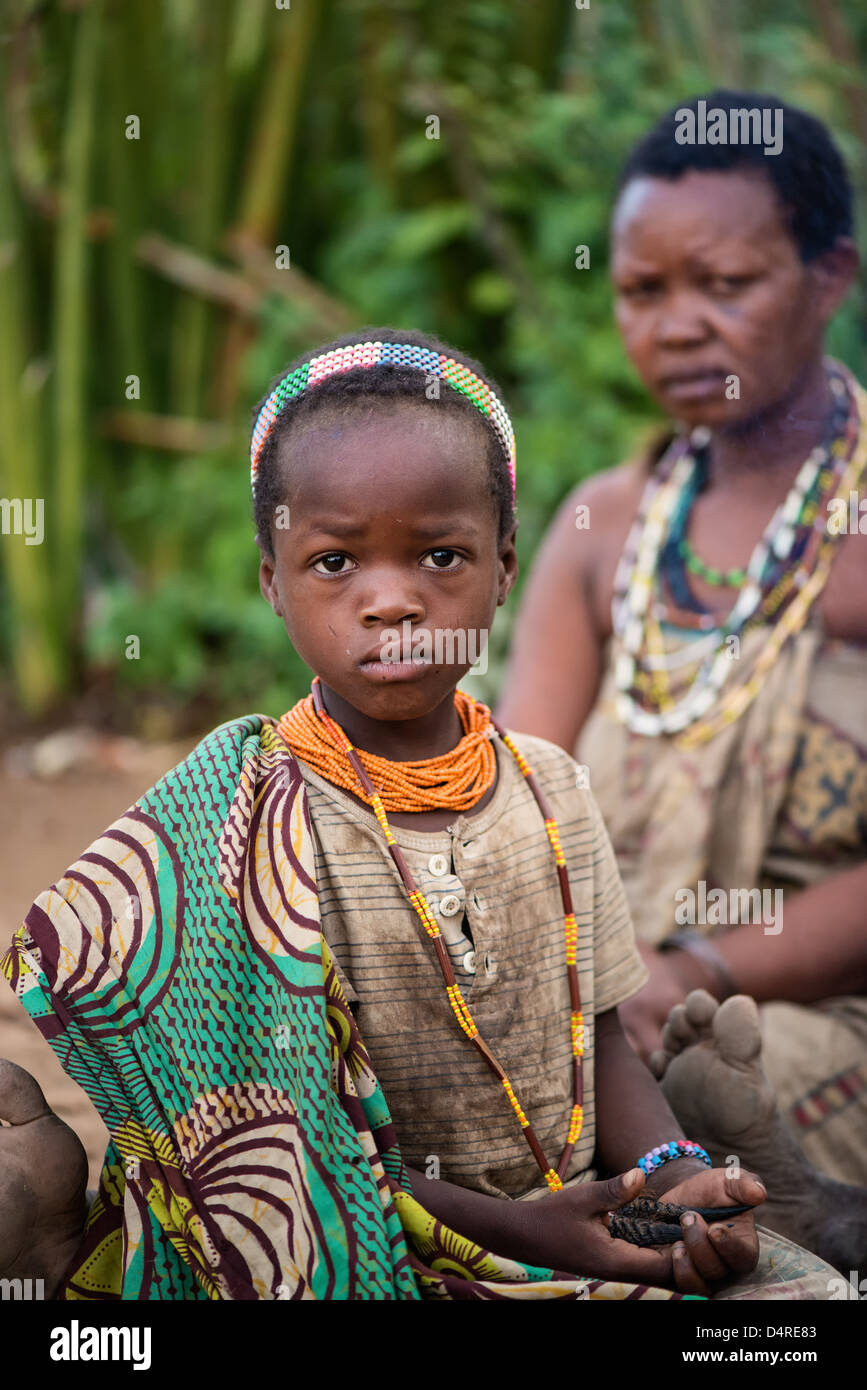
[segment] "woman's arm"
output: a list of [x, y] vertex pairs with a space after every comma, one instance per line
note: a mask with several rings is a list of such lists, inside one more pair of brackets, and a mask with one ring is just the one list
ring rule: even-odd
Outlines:
[[596, 700], [601, 673], [601, 652], [611, 631], [610, 610], [614, 573], [641, 496], [645, 474], [632, 462], [596, 475], [578, 486], [563, 502], [542, 544], [523, 595], [510, 648], [510, 661], [497, 714], [507, 727], [548, 739], [572, 754], [578, 735]]
[[537, 555], [523, 595], [510, 645], [510, 658], [496, 715], [508, 728], [546, 738], [572, 754], [580, 730], [595, 701], [600, 675], [600, 648], [586, 586], [585, 569], [592, 544], [591, 531], [576, 529], [576, 507], [583, 503], [587, 485], [583, 485], [568, 496], [558, 512]]
[[867, 993], [867, 865], [862, 865], [783, 898], [783, 908], [773, 926], [783, 929], [766, 935], [762, 924], [738, 926], [709, 938], [707, 943], [720, 960], [721, 970], [700, 955], [684, 950], [656, 950], [640, 947], [651, 976], [643, 989], [621, 1007], [622, 1020], [632, 1046], [644, 1058], [660, 1047], [660, 1034], [671, 1008], [693, 989], [702, 988], [721, 1000], [736, 992], [752, 995], [758, 1002], [781, 1000], [807, 1004], [836, 996]]
[[867, 863], [783, 898], [782, 911], [774, 925], [783, 929], [767, 936], [762, 925], [743, 925], [711, 939], [727, 967], [739, 992], [749, 994], [760, 1002], [780, 999], [807, 1004], [835, 996], [867, 993]]

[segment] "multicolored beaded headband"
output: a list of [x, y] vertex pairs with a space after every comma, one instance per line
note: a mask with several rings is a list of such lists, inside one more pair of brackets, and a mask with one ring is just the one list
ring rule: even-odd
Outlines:
[[468, 397], [480, 412], [489, 419], [506, 452], [514, 499], [516, 483], [515, 460], [515, 436], [508, 413], [500, 400], [481, 378], [461, 362], [437, 352], [413, 345], [377, 341], [361, 343], [333, 349], [306, 362], [283, 378], [268, 397], [257, 418], [251, 440], [251, 486], [254, 492], [259, 463], [264, 445], [276, 418], [287, 403], [329, 376], [361, 367], [370, 367], [387, 362], [409, 367], [438, 378]]

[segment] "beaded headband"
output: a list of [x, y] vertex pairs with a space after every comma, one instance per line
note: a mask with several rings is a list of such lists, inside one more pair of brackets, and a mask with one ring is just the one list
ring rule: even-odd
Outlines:
[[379, 341], [360, 343], [334, 349], [309, 360], [283, 378], [269, 395], [257, 418], [251, 439], [251, 488], [255, 491], [259, 463], [266, 440], [277, 417], [287, 403], [326, 378], [339, 373], [389, 362], [408, 367], [438, 378], [466, 396], [480, 412], [489, 419], [506, 452], [514, 499], [516, 482], [515, 465], [515, 436], [508, 413], [497, 395], [469, 368], [455, 359], [422, 347]]

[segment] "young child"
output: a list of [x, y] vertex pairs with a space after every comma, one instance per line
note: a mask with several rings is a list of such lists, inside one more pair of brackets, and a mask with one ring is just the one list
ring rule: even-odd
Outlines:
[[[645, 980], [610, 843], [591, 796], [566, 753], [538, 738], [508, 735], [457, 683], [471, 664], [440, 649], [457, 634], [484, 636], [515, 581], [514, 439], [500, 392], [475, 362], [421, 334], [376, 328], [342, 339], [295, 364], [259, 406], [253, 435], [252, 472], [262, 591], [315, 676], [312, 693], [279, 720], [253, 714], [218, 727], [99, 838], [57, 884], [37, 898], [5, 961], [6, 976], [67, 1070], [93, 1098], [112, 1137], [83, 1238], [80, 1154], [24, 1073], [6, 1070], [6, 1190], [0, 1205], [0, 1273], [42, 1274], [63, 1298], [196, 1298], [633, 1297], [755, 1289], [797, 1277], [801, 1297], [815, 1297], [833, 1270], [763, 1233], [761, 1253], [751, 1211], [766, 1195], [755, 1176], [714, 1170], [682, 1134], [653, 1078], [623, 1038], [616, 1010]], [[610, 1213], [642, 1192], [688, 1208], [742, 1208], [726, 1222], [686, 1214], [676, 1242], [643, 1247], [609, 1233]], [[15, 1256], [15, 1219], [37, 1232]]]

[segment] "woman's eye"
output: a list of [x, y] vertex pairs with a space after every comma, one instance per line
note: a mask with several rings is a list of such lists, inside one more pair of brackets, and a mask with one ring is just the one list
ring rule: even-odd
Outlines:
[[446, 569], [455, 568], [456, 564], [460, 562], [461, 557], [455, 550], [447, 548], [440, 548], [428, 552], [424, 559], [433, 562], [429, 565], [426, 564], [422, 567], [434, 567], [440, 569]]
[[627, 299], [638, 299], [650, 297], [660, 289], [659, 283], [655, 281], [642, 281], [621, 286], [618, 290], [620, 296]]
[[345, 572], [342, 566], [349, 561], [349, 557], [341, 552], [332, 552], [318, 559], [312, 567], [315, 572], [332, 575]]
[[737, 293], [750, 283], [751, 277], [745, 276], [715, 276], [711, 283], [712, 292], [725, 295]]

